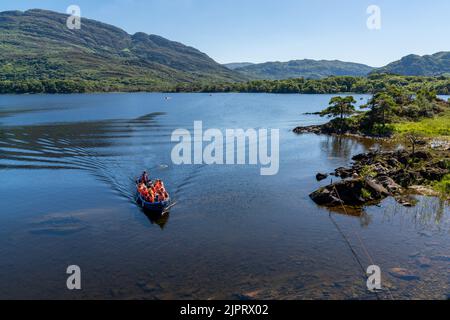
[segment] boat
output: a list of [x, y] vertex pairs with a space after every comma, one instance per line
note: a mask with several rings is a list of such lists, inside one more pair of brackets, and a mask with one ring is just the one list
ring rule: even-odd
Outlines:
[[138, 191], [136, 197], [137, 197], [136, 201], [140, 207], [146, 211], [154, 213], [163, 213], [170, 207], [171, 203], [170, 196], [167, 200], [160, 202], [153, 202], [153, 203], [145, 201], [142, 196]]
[[145, 200], [145, 199], [139, 191], [138, 188], [139, 183], [139, 179], [137, 179], [136, 182], [136, 201], [139, 206], [145, 211], [149, 212], [150, 213], [160, 213], [160, 214], [165, 212], [171, 207], [171, 203], [170, 194], [166, 200], [158, 202], [149, 202]]

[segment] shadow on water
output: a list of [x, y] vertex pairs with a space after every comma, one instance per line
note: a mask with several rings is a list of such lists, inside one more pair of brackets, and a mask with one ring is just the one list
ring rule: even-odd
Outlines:
[[[5, 127], [0, 127], [0, 169], [18, 169], [39, 170], [43, 169], [56, 170], [62, 169], [67, 170], [85, 170], [107, 185], [121, 196], [129, 201], [134, 202], [134, 175], [143, 168], [137, 168], [139, 160], [133, 163], [133, 150], [128, 149], [133, 145], [133, 139], [143, 139], [157, 135], [161, 127], [157, 123], [156, 118], [166, 113], [151, 113], [144, 116], [130, 120], [112, 120], [27, 126]], [[131, 157], [131, 163], [127, 157]]]
[[170, 212], [158, 213], [154, 213], [150, 212], [142, 211], [152, 225], [156, 225], [160, 227], [162, 231], [164, 229], [168, 223], [170, 218]]
[[357, 153], [364, 152], [368, 150], [393, 149], [397, 148], [397, 143], [386, 140], [378, 140], [370, 138], [361, 137], [353, 136], [324, 136], [327, 138], [321, 142], [321, 150], [331, 158], [347, 159], [348, 160]]

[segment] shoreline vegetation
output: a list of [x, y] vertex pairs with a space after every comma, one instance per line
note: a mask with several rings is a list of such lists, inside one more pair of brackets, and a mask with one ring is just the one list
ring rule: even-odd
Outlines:
[[433, 91], [440, 95], [450, 95], [450, 76], [445, 75], [432, 77], [426, 76], [406, 76], [383, 74], [374, 74], [367, 77], [333, 76], [321, 79], [306, 79], [302, 78], [282, 80], [256, 80], [244, 82], [216, 82], [212, 81], [198, 82], [181, 82], [175, 85], [164, 84], [144, 79], [128, 78], [110, 78], [106, 80], [94, 79], [87, 80], [82, 78], [47, 78], [43, 79], [23, 78], [0, 78], [0, 94], [54, 94], [128, 92], [202, 93], [225, 93], [229, 92], [244, 93], [304, 94], [341, 94], [345, 93], [362, 94], [372, 94], [394, 86], [400, 87], [410, 93], [416, 92], [423, 88]]
[[337, 168], [332, 174], [324, 173], [317, 174], [317, 180], [324, 180], [330, 175], [343, 179], [317, 190], [310, 195], [311, 199], [319, 205], [338, 209], [348, 207], [355, 209], [377, 204], [387, 197], [392, 196], [403, 206], [413, 206], [416, 202], [411, 194], [440, 197], [444, 200], [450, 200], [450, 102], [438, 98], [436, 91], [425, 87], [413, 92], [398, 86], [390, 86], [375, 93], [366, 105], [361, 106], [359, 111], [355, 106], [356, 102], [352, 96], [340, 97], [332, 97], [329, 106], [317, 115], [333, 118], [330, 122], [320, 125], [294, 128], [296, 134], [320, 134], [374, 138], [394, 141], [397, 146], [397, 150], [371, 152], [354, 156], [351, 168]]

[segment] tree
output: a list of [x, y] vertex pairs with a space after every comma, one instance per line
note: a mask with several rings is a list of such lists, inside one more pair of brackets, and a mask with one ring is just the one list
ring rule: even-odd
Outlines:
[[416, 150], [416, 146], [422, 143], [424, 138], [424, 135], [419, 132], [415, 131], [411, 131], [413, 132], [409, 132], [404, 135], [405, 139], [411, 144], [412, 152], [413, 156], [415, 154]]
[[326, 109], [321, 112], [321, 116], [338, 117], [342, 119], [355, 113], [355, 107], [354, 105], [356, 102], [352, 95], [347, 97], [333, 97], [330, 101], [330, 106]]
[[390, 121], [390, 117], [393, 113], [394, 109], [396, 106], [395, 100], [391, 96], [384, 92], [380, 92], [375, 95], [369, 103], [367, 107], [371, 109], [370, 114], [371, 119], [374, 124], [381, 123], [384, 129], [386, 127], [386, 123]]
[[354, 105], [356, 102], [353, 96], [342, 97], [334, 97], [330, 100], [329, 107], [321, 112], [321, 116], [323, 117], [325, 116], [338, 118], [339, 122], [340, 132], [342, 133], [345, 122], [345, 118], [354, 114], [355, 112], [355, 107]]

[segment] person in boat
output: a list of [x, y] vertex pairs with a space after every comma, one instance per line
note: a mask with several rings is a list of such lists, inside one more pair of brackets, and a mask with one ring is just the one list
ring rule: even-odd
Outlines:
[[147, 186], [148, 186], [150, 181], [148, 173], [145, 171], [144, 171], [140, 178], [139, 182], [145, 184]]
[[155, 201], [155, 194], [151, 188], [149, 188], [148, 191], [148, 199], [147, 201], [151, 203], [154, 203]]

